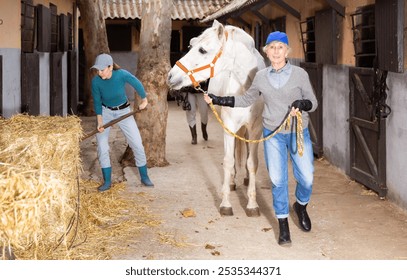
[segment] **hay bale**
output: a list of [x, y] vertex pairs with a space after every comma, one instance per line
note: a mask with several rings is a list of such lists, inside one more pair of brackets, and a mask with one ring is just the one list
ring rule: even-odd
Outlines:
[[100, 182], [79, 180], [79, 174], [82, 170], [80, 155], [80, 140], [83, 136], [79, 117], [36, 117], [24, 115], [17, 115], [9, 119], [0, 119], [0, 258], [34, 259], [110, 259], [114, 250], [126, 251], [130, 249], [133, 243], [138, 242], [136, 235], [145, 227], [156, 227], [162, 222], [150, 213], [146, 204], [152, 199], [142, 192], [133, 195], [123, 194], [125, 183], [115, 183], [111, 190], [102, 194], [96, 191]]
[[62, 243], [67, 247], [66, 241], [73, 218], [76, 212], [78, 191], [78, 173], [81, 169], [80, 152], [80, 140], [83, 133], [79, 118], [73, 116], [65, 117], [28, 116], [20, 114], [8, 119], [0, 119], [0, 247], [12, 247], [18, 250], [31, 251], [33, 255], [31, 258], [38, 258], [39, 245], [53, 250]]

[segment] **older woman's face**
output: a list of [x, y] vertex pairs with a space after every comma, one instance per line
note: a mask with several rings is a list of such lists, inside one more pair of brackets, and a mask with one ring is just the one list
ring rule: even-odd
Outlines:
[[275, 41], [271, 43], [270, 43], [266, 51], [267, 56], [272, 64], [273, 65], [285, 65], [285, 64], [289, 49], [287, 45], [281, 42]]

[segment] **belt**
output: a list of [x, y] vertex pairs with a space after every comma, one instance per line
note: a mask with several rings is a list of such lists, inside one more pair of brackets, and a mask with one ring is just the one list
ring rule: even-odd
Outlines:
[[129, 102], [127, 102], [123, 104], [118, 106], [112, 107], [107, 106], [103, 104], [102, 105], [107, 108], [111, 110], [121, 110], [126, 108], [130, 106]]

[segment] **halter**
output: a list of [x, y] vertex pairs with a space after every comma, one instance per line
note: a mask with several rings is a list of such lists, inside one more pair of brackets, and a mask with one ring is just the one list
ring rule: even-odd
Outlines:
[[[213, 59], [212, 62], [206, 65], [196, 68], [192, 70], [188, 70], [179, 60], [176, 63], [176, 65], [188, 75], [192, 83], [195, 88], [199, 87], [199, 82], [196, 81], [193, 75], [194, 73], [210, 68], [210, 78], [214, 77], [214, 68], [215, 64], [220, 56], [222, 55], [223, 49], [223, 45]], [[225, 35], [227, 41], [228, 35], [228, 34], [225, 30]]]

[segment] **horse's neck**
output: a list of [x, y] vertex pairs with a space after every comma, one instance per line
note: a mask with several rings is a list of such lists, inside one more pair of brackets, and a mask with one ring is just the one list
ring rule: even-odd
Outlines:
[[244, 92], [250, 86], [255, 75], [259, 68], [263, 68], [261, 63], [259, 63], [259, 58], [256, 54], [258, 51], [248, 48], [247, 44], [236, 40], [238, 38], [230, 38], [230, 36], [224, 47], [223, 53], [219, 62], [221, 62], [222, 66], [212, 80], [214, 80], [213, 84], [217, 83], [217, 87], [222, 93], [230, 95], [238, 95]]
[[223, 96], [228, 95], [232, 95], [234, 96], [243, 94], [251, 84], [251, 80], [247, 75], [244, 79], [240, 79], [233, 71], [225, 70], [220, 72], [212, 78], [211, 78], [208, 91], [213, 94]]

